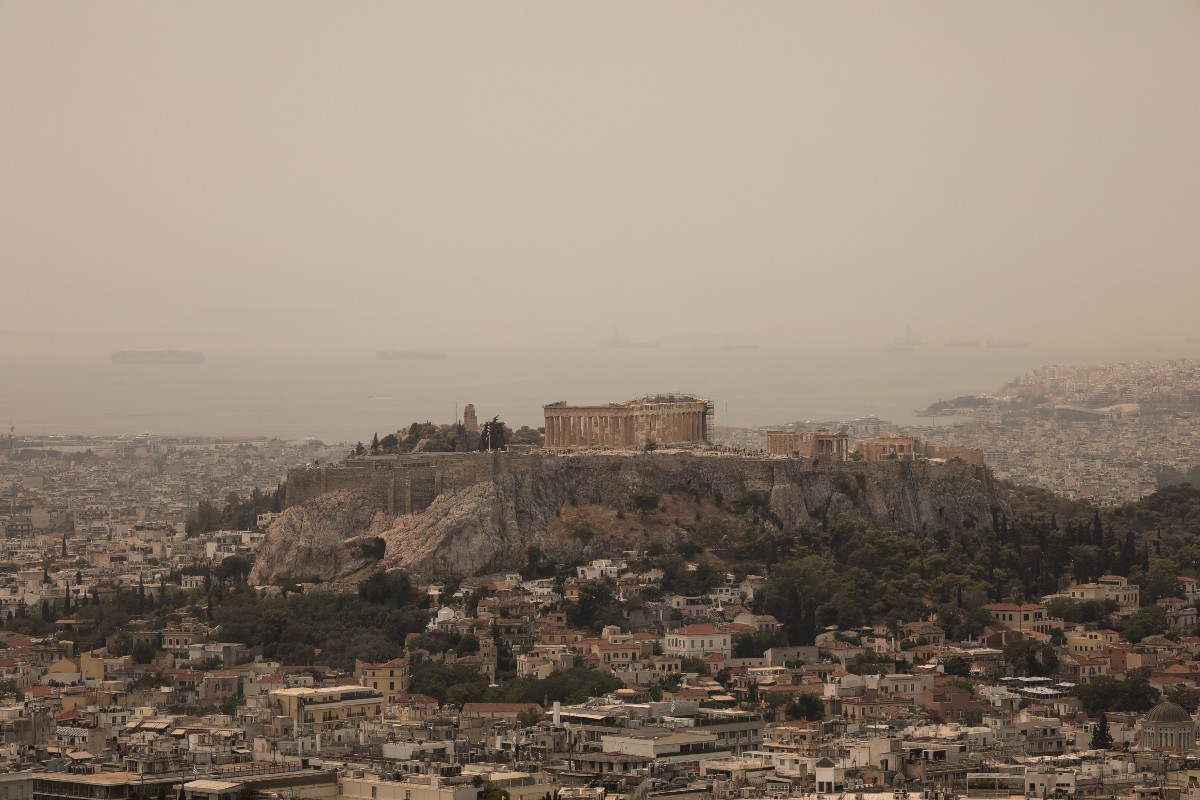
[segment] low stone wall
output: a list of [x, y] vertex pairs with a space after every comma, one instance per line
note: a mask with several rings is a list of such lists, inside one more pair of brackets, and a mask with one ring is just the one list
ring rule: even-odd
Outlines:
[[423, 512], [440, 495], [461, 490], [508, 473], [554, 479], [554, 485], [571, 486], [571, 501], [620, 505], [630, 486], [641, 485], [661, 492], [677, 488], [732, 501], [753, 492], [762, 493], [785, 518], [796, 493], [825, 496], [834, 491], [869, 509], [869, 516], [881, 523], [889, 518], [897, 524], [931, 522], [930, 510], [942, 516], [943, 499], [933, 505], [920, 491], [927, 508], [910, 508], [916, 495], [901, 488], [929, 488], [964, 479], [982, 482], [985, 495], [991, 492], [992, 475], [983, 465], [962, 460], [943, 464], [924, 462], [842, 462], [830, 459], [784, 459], [761, 456], [716, 456], [687, 453], [619, 454], [594, 453], [574, 454], [496, 452], [423, 455], [350, 462], [346, 465], [294, 469], [288, 472], [286, 499], [289, 508], [334, 490], [364, 494], [376, 509], [395, 515]]

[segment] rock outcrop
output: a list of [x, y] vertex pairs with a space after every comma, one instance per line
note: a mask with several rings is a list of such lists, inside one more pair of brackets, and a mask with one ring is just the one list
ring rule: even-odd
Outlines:
[[[364, 497], [334, 492], [290, 509], [271, 526], [251, 578], [260, 584], [318, 576], [326, 580], [347, 574], [381, 558], [386, 568], [403, 568], [421, 582], [518, 568], [525, 563], [530, 546], [536, 546], [546, 559], [560, 563], [648, 546], [646, 530], [610, 525], [599, 538], [562, 536], [552, 524], [566, 506], [632, 511], [632, 495], [640, 490], [730, 502], [753, 494], [785, 529], [810, 528], [841, 518], [888, 529], [960, 529], [991, 523], [993, 510], [1008, 511], [986, 469], [967, 465], [899, 462], [814, 465], [806, 460], [675, 455], [595, 455], [569, 456], [529, 455], [512, 459], [490, 479], [438, 496], [424, 512], [388, 519]], [[662, 525], [655, 536], [669, 540], [684, 535], [679, 526]]]
[[394, 520], [376, 510], [364, 495], [347, 492], [333, 492], [286, 510], [270, 525], [248, 580], [257, 585], [292, 581], [331, 580], [348, 574], [385, 557], [385, 541], [379, 534], [391, 526]]

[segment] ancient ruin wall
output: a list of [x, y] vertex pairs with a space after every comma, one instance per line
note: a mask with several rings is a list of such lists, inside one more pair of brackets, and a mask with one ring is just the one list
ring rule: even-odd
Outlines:
[[907, 508], [913, 494], [899, 489], [904, 484], [927, 487], [966, 479], [982, 483], [985, 495], [991, 492], [992, 479], [985, 467], [967, 463], [932, 464], [925, 462], [841, 462], [830, 459], [793, 459], [691, 455], [687, 453], [631, 455], [606, 454], [498, 453], [440, 454], [433, 459], [378, 461], [368, 467], [343, 467], [299, 468], [288, 472], [286, 501], [289, 508], [331, 491], [355, 492], [366, 496], [375, 509], [391, 514], [419, 513], [429, 507], [437, 497], [489, 481], [504, 474], [535, 476], [539, 479], [555, 476], [550, 485], [571, 487], [571, 500], [619, 505], [628, 501], [630, 487], [643, 486], [662, 492], [674, 487], [693, 487], [704, 495], [735, 499], [751, 492], [762, 492], [784, 511], [793, 507], [788, 498], [800, 487], [826, 487], [817, 494], [833, 492], [862, 499], [874, 521], [908, 527], [931, 521], [945, 512], [927, 508]]
[[492, 478], [503, 463], [503, 453], [462, 453], [458, 454], [438, 454], [424, 458], [401, 457], [394, 459], [384, 458], [352, 462], [353, 466], [306, 467], [289, 470], [286, 485], [286, 506], [291, 507], [333, 491], [355, 492], [366, 496], [375, 508], [390, 514], [403, 514], [423, 511], [441, 494], [460, 490]]

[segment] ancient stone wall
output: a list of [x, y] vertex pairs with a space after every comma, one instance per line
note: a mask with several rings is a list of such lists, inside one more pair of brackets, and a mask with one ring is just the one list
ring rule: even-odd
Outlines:
[[351, 462], [347, 465], [297, 468], [290, 470], [287, 477], [286, 506], [297, 505], [331, 491], [348, 491], [365, 495], [375, 507], [390, 514], [422, 512], [442, 493], [456, 491], [493, 478], [503, 453], [447, 453], [416, 456], [406, 455]]
[[362, 493], [376, 509], [393, 515], [423, 512], [441, 495], [454, 492], [509, 474], [571, 488], [571, 501], [615, 505], [627, 502], [633, 487], [643, 486], [661, 492], [674, 488], [695, 489], [706, 497], [719, 495], [731, 500], [753, 492], [764, 493], [782, 509], [797, 507], [789, 498], [800, 491], [823, 497], [835, 491], [850, 498], [861, 498], [877, 521], [890, 520], [899, 525], [930, 521], [929, 508], [919, 513], [906, 505], [908, 495], [896, 487], [914, 479], [917, 485], [932, 486], [967, 478], [990, 485], [990, 473], [973, 458], [941, 465], [927, 462], [848, 462], [829, 456], [800, 459], [695, 455], [688, 453], [660, 453], [643, 455], [523, 453], [492, 453], [450, 454], [376, 461], [371, 467], [343, 466], [291, 469], [287, 481], [287, 506], [297, 505], [332, 490]]

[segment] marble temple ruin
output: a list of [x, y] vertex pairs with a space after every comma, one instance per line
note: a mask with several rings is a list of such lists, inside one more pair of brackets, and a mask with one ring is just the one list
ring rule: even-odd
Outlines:
[[562, 401], [544, 406], [545, 422], [545, 448], [577, 447], [641, 448], [650, 442], [660, 445], [709, 442], [712, 424], [713, 405], [706, 397], [672, 394], [649, 396], [627, 402], [590, 406], [571, 406]]

